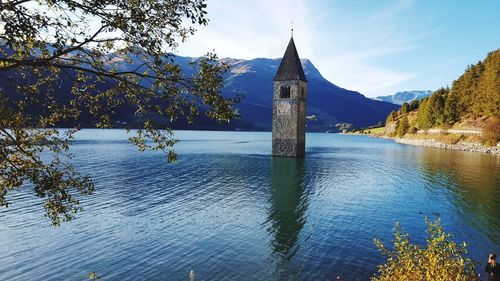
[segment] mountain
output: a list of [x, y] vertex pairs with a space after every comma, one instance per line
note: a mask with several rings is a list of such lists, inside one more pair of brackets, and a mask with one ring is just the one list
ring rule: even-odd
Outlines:
[[[270, 131], [272, 123], [273, 79], [279, 66], [281, 59], [260, 58], [249, 60], [226, 58], [220, 60], [230, 64], [230, 71], [224, 74], [224, 81], [225, 85], [222, 91], [225, 96], [243, 95], [243, 99], [236, 106], [241, 118], [225, 124], [219, 124], [201, 114], [195, 121], [195, 125], [188, 125], [185, 120], [175, 121], [172, 125], [166, 120], [154, 120], [158, 125], [168, 124], [175, 129], [249, 130], [257, 130]], [[396, 110], [399, 106], [386, 102], [370, 99], [357, 92], [341, 88], [326, 80], [308, 59], [301, 60], [308, 82], [308, 105], [307, 109], [308, 121], [306, 126], [308, 131], [338, 131], [347, 126], [351, 126], [355, 128], [364, 127], [385, 121], [386, 117], [392, 110]], [[115, 127], [120, 127], [126, 124], [134, 125], [139, 123], [135, 117], [131, 108], [124, 107], [117, 110]], [[190, 63], [198, 58], [176, 56], [175, 62], [179, 64], [187, 75], [192, 74], [193, 69]], [[62, 81], [55, 98], [63, 101], [70, 91], [71, 85], [69, 81]], [[78, 122], [83, 127], [92, 126], [93, 122], [88, 113], [82, 113]], [[15, 89], [4, 80], [0, 78], [0, 87], [7, 95]], [[141, 60], [137, 59], [129, 67], [141, 64]], [[65, 123], [60, 126], [72, 126], [72, 123]], [[38, 114], [34, 110], [31, 114]]]
[[392, 95], [382, 96], [375, 97], [374, 99], [382, 101], [390, 102], [391, 103], [401, 105], [406, 102], [407, 103], [408, 103], [414, 100], [420, 100], [431, 95], [432, 91], [429, 90], [425, 91], [420, 91], [416, 90], [414, 91], [406, 91], [398, 92]]
[[[390, 103], [369, 99], [358, 92], [349, 90], [339, 87], [325, 79], [311, 61], [304, 58], [301, 62], [308, 81], [308, 98], [307, 112], [308, 118], [307, 131], [339, 131], [340, 124], [347, 123], [355, 127], [364, 127], [384, 121], [389, 112], [400, 107]], [[272, 112], [273, 79], [279, 66], [281, 59], [260, 58], [248, 60], [226, 58], [221, 60], [230, 65], [231, 69], [225, 76], [225, 87], [222, 93], [226, 95], [240, 94], [245, 97], [237, 106], [241, 116], [241, 121], [250, 126], [242, 129], [257, 130], [271, 130]]]

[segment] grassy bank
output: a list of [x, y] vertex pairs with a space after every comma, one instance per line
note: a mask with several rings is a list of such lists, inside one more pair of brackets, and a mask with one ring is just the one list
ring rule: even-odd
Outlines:
[[385, 127], [383, 126], [379, 127], [371, 128], [366, 128], [352, 131], [350, 132], [345, 132], [348, 134], [362, 134], [375, 135], [379, 135], [384, 133]]

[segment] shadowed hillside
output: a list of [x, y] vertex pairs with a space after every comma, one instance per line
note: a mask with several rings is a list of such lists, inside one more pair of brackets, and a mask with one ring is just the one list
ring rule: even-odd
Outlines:
[[[336, 130], [339, 123], [349, 123], [356, 127], [362, 127], [375, 124], [384, 120], [388, 113], [395, 109], [396, 105], [386, 102], [378, 101], [367, 98], [359, 93], [341, 88], [326, 80], [309, 60], [303, 58], [302, 63], [308, 82], [309, 89], [307, 111], [308, 116], [316, 116], [315, 120], [308, 120], [307, 131], [317, 131]], [[231, 70], [226, 76], [224, 94], [231, 95], [237, 92], [245, 97], [238, 106], [242, 121], [251, 124], [253, 130], [270, 130], [272, 114], [272, 80], [280, 63], [280, 59], [259, 58], [250, 60], [222, 59], [231, 65]]]
[[[227, 58], [222, 60], [230, 65], [230, 71], [224, 75], [224, 84], [223, 95], [228, 96], [240, 95], [243, 97], [241, 101], [236, 107], [242, 117], [229, 123], [218, 124], [213, 120], [200, 113], [193, 125], [188, 125], [186, 120], [180, 119], [170, 123], [172, 121], [159, 118], [153, 121], [159, 126], [168, 125], [176, 129], [244, 130], [256, 130], [270, 131], [272, 118], [272, 81], [281, 59], [272, 59], [260, 58], [249, 60], [242, 60]], [[350, 124], [354, 127], [365, 127], [383, 121], [390, 112], [398, 108], [396, 105], [386, 102], [369, 99], [357, 92], [344, 89], [333, 84], [325, 79], [309, 60], [305, 59], [301, 61], [308, 80], [309, 91], [307, 113], [309, 117], [306, 131], [339, 131], [341, 127], [337, 124]], [[123, 106], [113, 113], [114, 127], [122, 127], [127, 125], [134, 127], [141, 123], [134, 115], [135, 108]], [[70, 126], [93, 127], [95, 122], [87, 112], [82, 112], [78, 120], [67, 122], [59, 126]], [[67, 96], [71, 94], [71, 81], [61, 81], [54, 96], [63, 103]], [[175, 60], [181, 67], [186, 75], [189, 76], [194, 72], [190, 63], [198, 58], [182, 57], [177, 56]], [[13, 102], [20, 97], [6, 79], [0, 79], [0, 88]], [[33, 114], [39, 114], [41, 109], [33, 108], [29, 111]], [[105, 85], [97, 85], [97, 89], [104, 90], [107, 86]], [[75, 77], [73, 71], [67, 71], [68, 77]], [[140, 65], [141, 61], [135, 58], [136, 63], [128, 66]]]

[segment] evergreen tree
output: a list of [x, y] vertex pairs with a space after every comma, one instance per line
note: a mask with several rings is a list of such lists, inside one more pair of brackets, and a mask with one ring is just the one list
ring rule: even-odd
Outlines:
[[435, 126], [444, 124], [445, 120], [444, 113], [445, 101], [446, 97], [448, 94], [448, 90], [444, 88], [440, 88], [430, 96], [428, 106], [428, 110], [427, 114], [429, 114], [428, 118], [431, 120], [431, 126]]
[[414, 100], [409, 104], [410, 110], [411, 111], [413, 111], [418, 109], [419, 104], [419, 100]]
[[458, 98], [456, 94], [449, 94], [446, 99], [445, 101], [445, 105], [443, 115], [444, 113], [445, 122], [449, 124], [453, 124], [457, 122], [460, 118], [457, 103], [458, 105]]
[[395, 121], [395, 120], [397, 117], [397, 115], [395, 111], [392, 111], [389, 115], [386, 120], [386, 124], [389, 124], [391, 122]]
[[404, 115], [408, 113], [409, 111], [410, 113], [410, 108], [409, 104], [405, 102], [405, 104], [404, 102], [400, 109], [401, 115]]
[[485, 60], [469, 66], [459, 78], [452, 83], [451, 89], [447, 87], [438, 89], [430, 96], [419, 101], [413, 101], [409, 104], [403, 104], [400, 110], [394, 114], [392, 111], [388, 119], [392, 121], [396, 119], [398, 113], [402, 116], [414, 110], [418, 110], [416, 121], [411, 125], [421, 129], [428, 129], [434, 126], [451, 125], [459, 121], [463, 118], [483, 116], [500, 117], [500, 49], [489, 53]]
[[403, 137], [408, 131], [409, 127], [409, 123], [408, 119], [406, 115], [404, 115], [399, 121], [396, 129], [396, 133], [398, 137]]
[[417, 124], [418, 128], [423, 129], [427, 129], [431, 128], [433, 124], [433, 120], [432, 120], [428, 105], [429, 103], [428, 99], [425, 99], [420, 103], [417, 116]]
[[484, 115], [495, 116], [500, 117], [500, 50], [490, 53], [484, 63], [484, 69], [482, 78], [480, 82], [481, 91], [484, 93], [484, 101], [475, 101], [480, 104], [481, 102]]

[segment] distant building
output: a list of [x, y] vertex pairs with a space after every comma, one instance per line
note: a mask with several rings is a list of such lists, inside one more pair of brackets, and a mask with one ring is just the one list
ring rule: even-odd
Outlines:
[[290, 40], [278, 70], [274, 78], [273, 109], [272, 136], [272, 152], [274, 156], [301, 157], [305, 157], [305, 135], [306, 113], [307, 89], [307, 80], [294, 43], [293, 36]]

